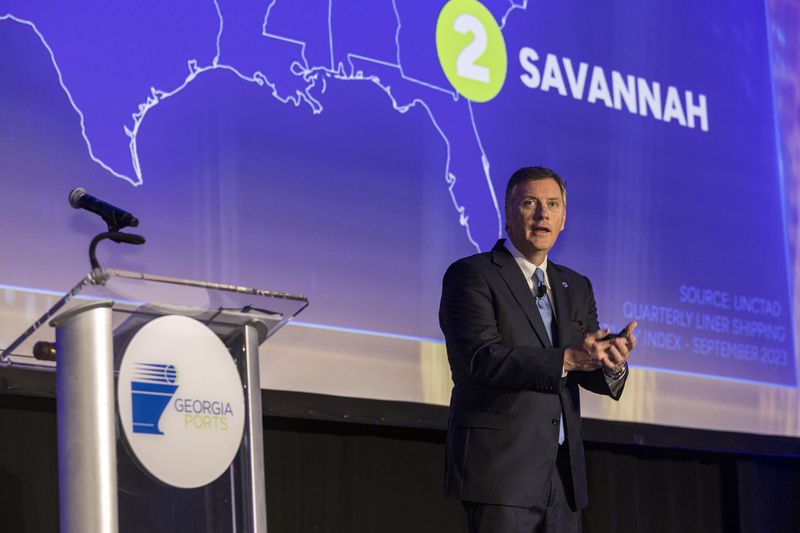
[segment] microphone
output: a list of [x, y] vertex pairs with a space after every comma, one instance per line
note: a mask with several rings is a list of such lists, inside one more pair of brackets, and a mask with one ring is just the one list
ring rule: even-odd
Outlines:
[[543, 283], [542, 283], [537, 286], [536, 298], [540, 299], [546, 296], [547, 292], [547, 288], [545, 284]]
[[45, 361], [56, 361], [57, 355], [56, 347], [55, 343], [44, 341], [39, 341], [34, 344], [33, 353], [35, 359]]
[[133, 227], [137, 227], [139, 223], [138, 219], [130, 213], [105, 202], [87, 193], [85, 189], [79, 187], [72, 190], [69, 195], [69, 202], [72, 207], [76, 209], [84, 209], [94, 213], [102, 217], [109, 227], [110, 231], [117, 231], [128, 226]]

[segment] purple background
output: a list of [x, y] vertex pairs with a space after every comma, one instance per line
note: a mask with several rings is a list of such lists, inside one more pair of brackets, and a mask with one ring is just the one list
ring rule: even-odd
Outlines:
[[[480, 159], [485, 156], [499, 205], [507, 177], [516, 167], [538, 163], [557, 169], [569, 182], [568, 225], [551, 257], [588, 275], [594, 283], [603, 323], [622, 327], [626, 300], [702, 313], [714, 311], [678, 302], [678, 288], [683, 284], [778, 301], [783, 313], [776, 318], [729, 311], [727, 318], [762, 320], [785, 330], [785, 340], [770, 342], [642, 322], [641, 332], [680, 334], [688, 346], [675, 351], [644, 344], [637, 353], [638, 365], [788, 385], [796, 381], [786, 226], [797, 194], [780, 131], [797, 131], [791, 85], [775, 99], [770, 54], [777, 66], [789, 54], [788, 78], [797, 73], [796, 48], [780, 49], [780, 35], [797, 35], [796, 4], [771, 2], [786, 28], [768, 24], [763, 2], [580, 2], [533, 1], [509, 14], [504, 29], [509, 65], [505, 86], [495, 100], [470, 107], [462, 97], [455, 100], [437, 62], [433, 31], [441, 3], [337, 1], [296, 3], [278, 0], [267, 13], [265, 2], [84, 3], [4, 2], [0, 24], [0, 175], [6, 194], [0, 214], [1, 284], [63, 290], [87, 271], [86, 248], [92, 235], [104, 229], [99, 220], [68, 207], [65, 196], [76, 185], [137, 214], [148, 243], [140, 248], [101, 245], [100, 260], [107, 266], [303, 293], [313, 302], [302, 318], [307, 322], [439, 340], [436, 315], [442, 273], [451, 260], [492, 246], [501, 227]], [[629, 74], [708, 96], [710, 132], [686, 128], [523, 86], [517, 54], [522, 45], [538, 50], [540, 71], [547, 53]], [[754, 344], [786, 353], [784, 365], [693, 353], [690, 340], [697, 335], [729, 342]], [[500, 21], [510, 4], [485, 2]], [[138, 124], [134, 159], [128, 134]], [[464, 208], [469, 228], [462, 225], [455, 204]], [[149, 97], [158, 102], [137, 119]], [[451, 191], [447, 173], [457, 176]]]

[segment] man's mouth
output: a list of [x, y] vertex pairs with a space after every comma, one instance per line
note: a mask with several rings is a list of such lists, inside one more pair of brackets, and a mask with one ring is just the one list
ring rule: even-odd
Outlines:
[[548, 227], [542, 226], [533, 226], [531, 230], [535, 233], [550, 233], [551, 231]]

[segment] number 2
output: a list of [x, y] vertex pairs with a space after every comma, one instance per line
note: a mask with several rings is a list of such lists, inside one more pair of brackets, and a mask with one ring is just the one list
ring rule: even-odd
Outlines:
[[489, 68], [474, 64], [486, 51], [487, 43], [487, 36], [486, 31], [479, 19], [472, 15], [466, 14], [462, 14], [457, 17], [454, 22], [454, 30], [462, 34], [472, 33], [474, 38], [459, 54], [456, 61], [456, 72], [459, 77], [465, 78], [489, 84], [490, 78]]

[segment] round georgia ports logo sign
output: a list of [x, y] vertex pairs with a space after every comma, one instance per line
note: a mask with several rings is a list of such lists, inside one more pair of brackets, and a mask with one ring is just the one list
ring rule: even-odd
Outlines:
[[245, 417], [244, 393], [240, 377], [232, 357], [222, 342], [208, 327], [193, 319], [182, 316], [165, 316], [152, 320], [140, 329], [127, 346], [120, 366], [118, 380], [118, 406], [120, 419], [126, 439], [140, 464], [157, 479], [174, 487], [191, 488], [203, 486], [217, 479], [229, 466], [236, 455], [242, 442]]
[[439, 60], [446, 77], [459, 94], [470, 100], [477, 102], [487, 102], [498, 94], [504, 83], [507, 71], [507, 52], [505, 42], [499, 26], [490, 11], [482, 4], [476, 0], [450, 0], [441, 10], [436, 23], [436, 47]]

